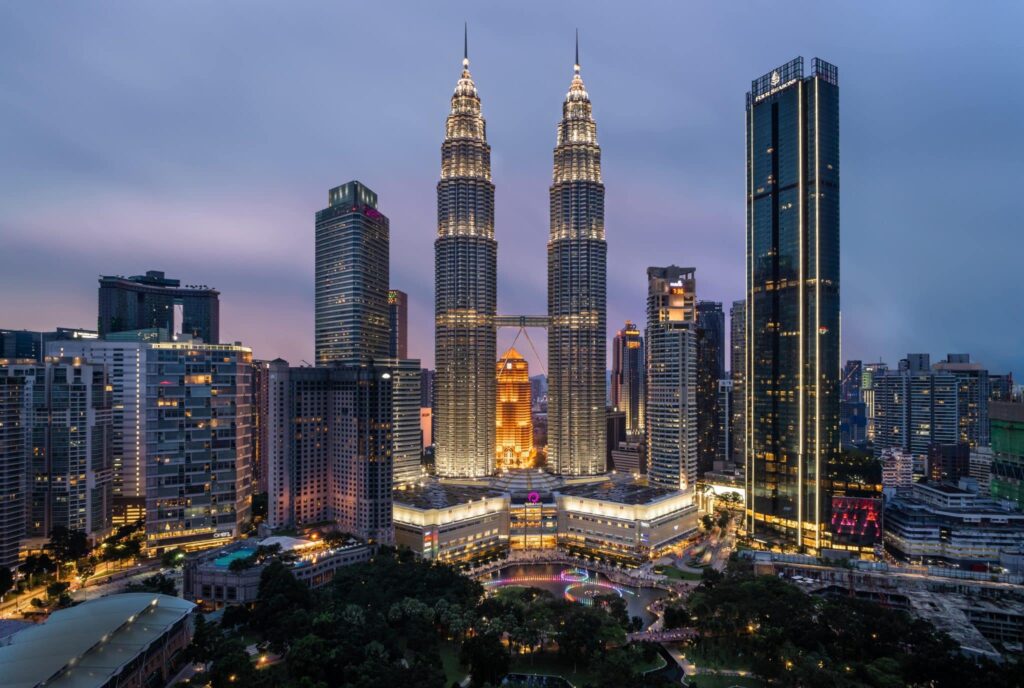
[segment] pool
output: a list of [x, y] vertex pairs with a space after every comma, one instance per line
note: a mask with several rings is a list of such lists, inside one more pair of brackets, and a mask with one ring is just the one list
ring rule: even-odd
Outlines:
[[241, 549], [226, 554], [219, 557], [213, 561], [213, 565], [220, 567], [227, 568], [234, 560], [247, 558], [248, 557], [255, 553], [256, 549]]

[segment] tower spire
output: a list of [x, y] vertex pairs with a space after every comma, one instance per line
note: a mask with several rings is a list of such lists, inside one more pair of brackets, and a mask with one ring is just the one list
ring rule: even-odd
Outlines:
[[577, 27], [576, 31], [575, 52], [574, 72], [578, 74], [580, 71], [579, 48], [579, 33]]
[[468, 22], [464, 22], [464, 51], [463, 66], [467, 68], [469, 64], [468, 55]]

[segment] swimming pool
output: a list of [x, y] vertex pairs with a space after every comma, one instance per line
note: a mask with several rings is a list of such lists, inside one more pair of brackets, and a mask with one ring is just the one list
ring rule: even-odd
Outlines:
[[214, 565], [220, 567], [229, 567], [233, 560], [242, 559], [250, 556], [255, 553], [256, 549], [241, 549], [226, 554], [219, 557], [213, 561]]

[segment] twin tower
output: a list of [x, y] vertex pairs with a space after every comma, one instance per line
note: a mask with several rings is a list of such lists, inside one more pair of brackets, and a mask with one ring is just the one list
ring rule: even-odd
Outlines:
[[[496, 395], [496, 331], [502, 320], [497, 314], [497, 246], [494, 223], [494, 194], [485, 122], [466, 51], [447, 120], [437, 192], [438, 237], [435, 243], [435, 423], [436, 471], [440, 477], [485, 477], [495, 473]], [[606, 472], [606, 247], [604, 221], [604, 188], [601, 178], [600, 152], [590, 100], [580, 74], [577, 42], [576, 64], [558, 127], [550, 195], [550, 233], [548, 243], [548, 469], [561, 475], [591, 475]]]

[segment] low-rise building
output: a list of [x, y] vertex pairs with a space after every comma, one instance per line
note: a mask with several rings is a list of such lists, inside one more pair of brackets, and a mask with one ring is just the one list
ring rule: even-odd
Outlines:
[[184, 651], [191, 641], [193, 603], [176, 597], [149, 593], [126, 593], [107, 596], [54, 612], [46, 622], [25, 629], [5, 639], [0, 649], [0, 685], [21, 688], [41, 686], [65, 688], [111, 688], [117, 686], [166, 686], [184, 660]]
[[922, 563], [942, 563], [971, 568], [983, 568], [1000, 563], [1000, 551], [1017, 549], [1024, 545], [1024, 513], [1012, 509], [984, 495], [948, 484], [916, 483], [911, 488], [899, 490], [886, 506], [884, 521], [884, 538], [887, 549], [899, 558]]
[[428, 481], [423, 484], [396, 491], [393, 508], [396, 544], [408, 548], [423, 558], [442, 561], [470, 560], [507, 550], [509, 538], [509, 494], [501, 491], [490, 489], [485, 482], [479, 487]]
[[[339, 568], [370, 560], [375, 547], [353, 538], [342, 544], [325, 541], [279, 536], [274, 536], [258, 541], [240, 541], [221, 549], [207, 552], [185, 565], [183, 580], [183, 596], [208, 609], [216, 609], [235, 604], [251, 604], [257, 600], [262, 571], [276, 558], [284, 563], [296, 579], [311, 588], [318, 588], [330, 582]], [[259, 562], [253, 561], [260, 550], [276, 546], [279, 550]], [[245, 563], [232, 566], [237, 560]]]

